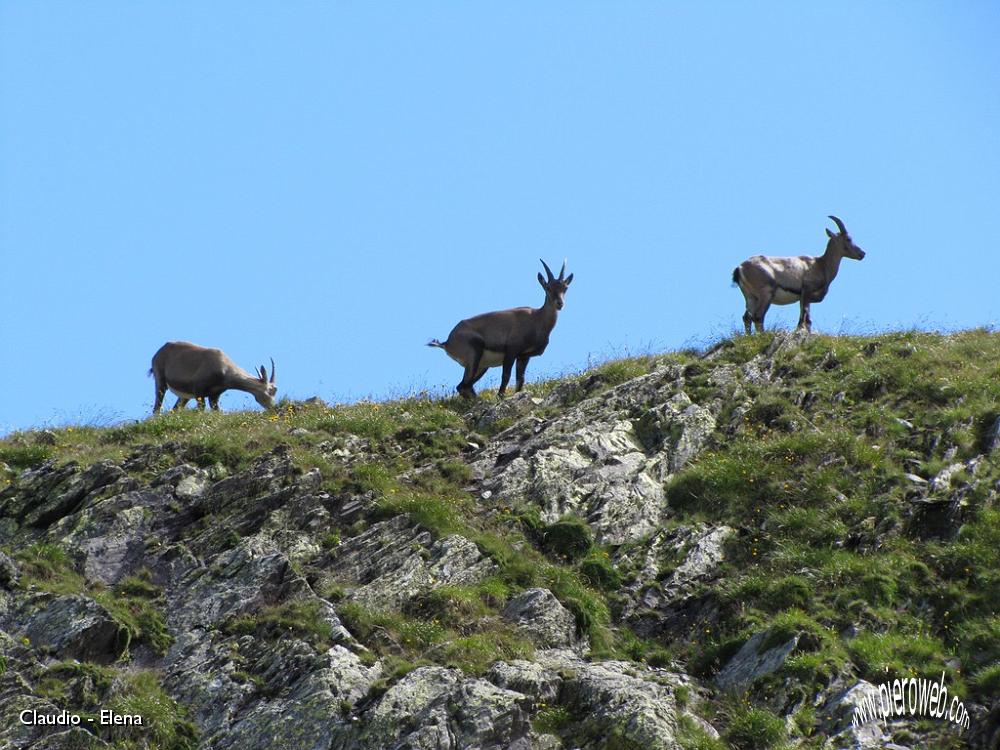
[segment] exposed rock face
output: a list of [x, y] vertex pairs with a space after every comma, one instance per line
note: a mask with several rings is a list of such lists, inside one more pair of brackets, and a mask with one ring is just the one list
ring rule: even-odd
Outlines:
[[94, 502], [78, 513], [57, 523], [56, 528], [68, 531], [63, 538], [65, 545], [83, 560], [83, 574], [89, 580], [112, 586], [127, 572], [136, 568], [145, 551], [146, 538], [150, 531], [146, 509], [164, 502], [165, 497], [149, 492], [136, 491], [123, 493]]
[[843, 690], [835, 692], [823, 708], [824, 728], [829, 735], [835, 736], [834, 745], [839, 748], [850, 748], [854, 750], [867, 750], [884, 747], [890, 738], [882, 731], [882, 725], [877, 721], [862, 722], [857, 726], [852, 725], [856, 709], [872, 691], [877, 694], [877, 687], [871, 683], [862, 680]]
[[528, 715], [531, 699], [521, 693], [501, 688], [481, 679], [463, 679], [461, 672], [438, 667], [424, 667], [411, 672], [386, 693], [373, 710], [368, 726], [360, 735], [360, 747], [375, 749], [389, 747], [432, 748], [473, 748], [494, 749], [531, 746], [527, 740], [530, 730]]
[[0, 587], [11, 589], [15, 587], [19, 578], [19, 574], [17, 564], [6, 554], [0, 551]]
[[[666, 516], [662, 481], [697, 455], [715, 428], [715, 415], [677, 390], [682, 381], [679, 368], [669, 366], [586, 400], [550, 420], [522, 419], [486, 446], [472, 466], [484, 480], [482, 487], [496, 497], [534, 503], [540, 507], [542, 520], [550, 523], [571, 512], [588, 521], [601, 543], [616, 544], [637, 540], [655, 529]], [[543, 406], [558, 403], [564, 394], [556, 390], [543, 402]]]
[[[735, 533], [731, 527], [723, 525], [716, 527], [681, 527], [668, 531], [662, 530], [653, 535], [648, 544], [625, 559], [639, 569], [634, 583], [626, 589], [628, 598], [622, 616], [632, 619], [640, 618], [644, 612], [662, 613], [681, 605], [691, 596], [697, 585], [711, 581], [717, 574], [719, 566], [724, 559], [724, 543]], [[680, 552], [683, 561], [664, 579], [660, 580], [660, 567], [665, 558], [674, 559]]]
[[122, 469], [110, 461], [102, 461], [82, 471], [72, 464], [58, 468], [54, 468], [54, 462], [47, 463], [35, 470], [23, 473], [18, 482], [20, 491], [0, 503], [0, 513], [11, 518], [19, 518], [25, 526], [44, 527], [76, 510], [87, 500], [101, 493], [108, 494], [117, 489], [134, 485], [134, 481], [128, 479]]
[[551, 703], [557, 698], [562, 680], [557, 673], [547, 669], [537, 663], [523, 660], [516, 660], [511, 662], [497, 661], [490, 669], [486, 676], [492, 683], [500, 687], [525, 694], [544, 704]]
[[[413, 400], [348, 413], [316, 403], [265, 415], [221, 415], [234, 427], [220, 435], [216, 414], [197, 422], [152, 421], [90, 434], [72, 463], [55, 459], [68, 436], [60, 430], [19, 439], [0, 466], [0, 710], [8, 718], [28, 709], [50, 715], [69, 707], [92, 714], [104, 706], [156, 706], [157, 726], [143, 734], [70, 726], [0, 724], [0, 748], [16, 750], [102, 748], [374, 750], [383, 748], [647, 750], [765, 746], [819, 750], [950, 747], [915, 721], [850, 723], [878, 658], [896, 664], [911, 653], [939, 659], [971, 695], [972, 728], [959, 740], [975, 750], [996, 750], [1000, 711], [975, 680], [989, 686], [995, 651], [994, 569], [971, 562], [988, 559], [994, 536], [969, 531], [978, 517], [992, 518], [1000, 498], [995, 407], [984, 410], [920, 383], [918, 390], [941, 408], [934, 419], [864, 400], [886, 386], [867, 364], [851, 379], [839, 372], [850, 355], [816, 337], [796, 334], [728, 342], [704, 356], [674, 356], [609, 368], [512, 396], [501, 403]], [[951, 618], [951, 597], [976, 613], [971, 624], [948, 620], [949, 636], [910, 645], [893, 640], [892, 617]], [[882, 548], [900, 558], [910, 540], [932, 553], [890, 574], [877, 568]], [[766, 712], [740, 731], [739, 712], [749, 704]], [[821, 586], [844, 589], [811, 609]], [[965, 637], [980, 650], [970, 658], [951, 640]], [[967, 421], [949, 431], [939, 428], [952, 411]], [[145, 445], [162, 430], [176, 439]], [[826, 419], [833, 439], [812, 423]], [[976, 595], [959, 598], [960, 583]]]
[[402, 515], [376, 524], [358, 536], [343, 543], [336, 549], [331, 566], [339, 579], [361, 583], [349, 594], [352, 600], [373, 608], [400, 608], [416, 595], [444, 585], [467, 585], [479, 582], [494, 572], [496, 566], [482, 556], [474, 543], [458, 535], [451, 535], [433, 542], [428, 532], [410, 524]]
[[588, 746], [599, 747], [610, 737], [629, 746], [655, 748], [659, 750], [677, 750], [676, 731], [677, 711], [670, 673], [639, 670], [629, 662], [611, 661], [592, 663], [584, 662], [570, 652], [550, 651], [538, 655], [539, 662], [548, 669], [559, 671], [566, 675], [560, 692], [561, 700], [570, 707], [575, 715], [583, 717], [578, 732], [579, 736], [595, 738]]
[[42, 648], [62, 658], [108, 663], [117, 658], [127, 646], [127, 635], [106, 609], [85, 596], [72, 595], [55, 598], [47, 601], [30, 600], [26, 602], [25, 610], [16, 614], [13, 622], [9, 623], [14, 632], [20, 632], [36, 648]]
[[785, 642], [772, 645], [766, 643], [769, 636], [768, 630], [756, 634], [745, 643], [733, 658], [716, 677], [716, 684], [725, 691], [742, 692], [748, 688], [758, 679], [779, 669], [798, 644], [798, 637], [794, 637]]
[[541, 648], [552, 648], [571, 647], [579, 642], [576, 632], [576, 623], [573, 614], [563, 606], [548, 589], [534, 588], [526, 591], [510, 600], [503, 612], [503, 616], [516, 624], [529, 635], [534, 643]]

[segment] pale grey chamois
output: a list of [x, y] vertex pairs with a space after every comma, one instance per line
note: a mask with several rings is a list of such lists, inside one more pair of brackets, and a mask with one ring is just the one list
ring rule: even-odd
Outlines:
[[771, 304], [785, 305], [797, 302], [801, 305], [797, 328], [811, 331], [810, 304], [822, 301], [838, 272], [841, 260], [845, 257], [861, 261], [866, 253], [853, 242], [841, 220], [834, 216], [829, 216], [839, 229], [837, 234], [825, 229], [829, 238], [825, 252], [820, 256], [779, 257], [758, 255], [750, 257], [734, 269], [732, 279], [740, 288], [746, 300], [746, 311], [743, 316], [746, 333], [750, 335], [752, 322], [758, 332], [763, 331], [765, 315]]
[[155, 378], [155, 398], [153, 413], [159, 414], [165, 393], [168, 389], [178, 397], [173, 410], [182, 409], [190, 399], [197, 399], [199, 408], [204, 409], [204, 399], [207, 398], [213, 410], [219, 411], [219, 398], [223, 392], [233, 389], [250, 393], [260, 405], [268, 409], [273, 408], [276, 391], [274, 362], [272, 358], [270, 381], [263, 364], [255, 374], [250, 374], [238, 366], [222, 350], [203, 347], [187, 342], [168, 342], [157, 351], [152, 360], [152, 367], [149, 372]]
[[475, 396], [474, 385], [489, 368], [502, 365], [502, 377], [497, 397], [503, 398], [510, 378], [512, 368], [516, 361], [516, 392], [522, 389], [529, 358], [544, 353], [559, 312], [563, 308], [566, 291], [573, 279], [573, 273], [564, 279], [565, 262], [557, 279], [546, 264], [541, 261], [547, 275], [547, 279], [539, 273], [537, 279], [545, 291], [545, 301], [541, 308], [522, 307], [482, 314], [459, 322], [444, 343], [434, 338], [427, 346], [443, 348], [449, 356], [465, 368], [463, 379], [457, 386], [458, 393], [470, 397]]

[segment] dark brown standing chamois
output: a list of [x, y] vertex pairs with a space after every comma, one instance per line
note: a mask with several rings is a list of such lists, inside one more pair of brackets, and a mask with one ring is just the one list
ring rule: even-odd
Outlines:
[[155, 378], [155, 398], [153, 413], [159, 414], [165, 393], [168, 389], [179, 398], [172, 409], [177, 410], [183, 408], [190, 399], [197, 399], [199, 408], [204, 409], [204, 398], [208, 399], [212, 409], [218, 411], [220, 395], [227, 390], [234, 389], [250, 393], [260, 405], [268, 409], [273, 408], [276, 391], [274, 362], [272, 358], [270, 381], [263, 364], [256, 374], [252, 375], [238, 366], [222, 350], [202, 347], [188, 342], [168, 342], [157, 351], [152, 360], [152, 367], [149, 372]]
[[558, 278], [554, 277], [546, 263], [541, 261], [547, 275], [547, 279], [539, 273], [537, 279], [545, 291], [545, 303], [539, 308], [523, 307], [487, 313], [463, 320], [456, 325], [445, 342], [434, 339], [427, 345], [444, 349], [449, 356], [465, 368], [464, 375], [456, 390], [463, 396], [475, 397], [474, 384], [491, 368], [499, 365], [503, 368], [498, 397], [503, 399], [510, 377], [512, 368], [516, 362], [516, 392], [522, 389], [529, 358], [544, 353], [559, 312], [563, 308], [566, 291], [573, 279], [573, 273], [564, 279], [566, 263], [564, 262]]
[[861, 261], [866, 253], [854, 243], [842, 221], [834, 216], [830, 216], [840, 231], [836, 234], [826, 229], [829, 240], [824, 254], [820, 256], [779, 257], [758, 255], [750, 257], [733, 270], [732, 281], [740, 286], [746, 302], [746, 311], [743, 316], [746, 334], [750, 335], [752, 322], [758, 332], [763, 331], [764, 317], [771, 304], [783, 305], [798, 302], [800, 306], [800, 315], [797, 328], [811, 331], [810, 305], [824, 299], [844, 257]]

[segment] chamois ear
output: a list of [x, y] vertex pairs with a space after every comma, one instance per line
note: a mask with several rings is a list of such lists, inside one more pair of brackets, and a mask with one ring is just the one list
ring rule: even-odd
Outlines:
[[541, 273], [537, 273], [537, 278], [540, 284], [543, 288], [547, 290], [547, 287], [546, 282], [544, 278]]
[[572, 281], [574, 277], [574, 276], [573, 272], [564, 280], [564, 284], [568, 287]]
[[835, 234], [829, 230], [827, 227], [825, 230], [827, 235], [831, 239], [835, 237]]

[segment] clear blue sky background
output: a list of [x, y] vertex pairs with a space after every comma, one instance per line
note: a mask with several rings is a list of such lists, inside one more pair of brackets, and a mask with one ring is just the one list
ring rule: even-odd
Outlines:
[[[143, 418], [152, 405], [149, 357], [166, 340], [181, 339], [221, 347], [247, 368], [274, 356], [282, 394], [339, 400], [455, 386], [462, 372], [443, 352], [423, 346], [470, 314], [543, 301], [535, 276], [542, 256], [554, 267], [566, 256], [576, 277], [547, 353], [529, 366], [529, 380], [582, 367], [589, 358], [708, 342], [739, 328], [743, 297], [730, 283], [731, 269], [748, 254], [822, 253], [827, 213], [839, 214], [869, 256], [861, 263], [846, 261], [828, 299], [812, 310], [816, 330], [832, 333], [908, 327], [955, 328], [997, 324], [1000, 216], [1000, 7], [997, 2], [552, 3], [8, 2], [0, 2], [0, 432], [46, 424]], [[794, 325], [796, 308], [772, 308], [769, 324]], [[229, 393], [222, 408], [258, 408], [245, 394]]]

